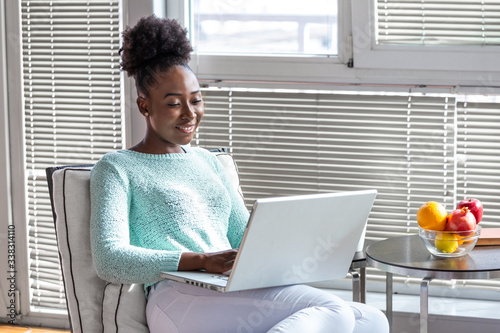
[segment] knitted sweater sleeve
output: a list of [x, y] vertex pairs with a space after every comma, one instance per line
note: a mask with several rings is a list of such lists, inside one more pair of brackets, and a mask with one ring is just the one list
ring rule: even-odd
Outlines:
[[177, 270], [181, 254], [179, 251], [152, 250], [131, 245], [129, 235], [128, 216], [131, 192], [127, 178], [111, 163], [101, 160], [93, 169], [91, 175], [91, 237], [92, 253], [95, 267], [99, 276], [106, 281], [122, 283], [150, 283], [160, 280], [160, 271], [170, 271]]
[[215, 157], [215, 166], [225, 187], [228, 191], [231, 199], [231, 212], [229, 220], [227, 236], [232, 248], [239, 248], [249, 217], [249, 212], [245, 205], [243, 198], [240, 194], [237, 189], [231, 181], [225, 169]]

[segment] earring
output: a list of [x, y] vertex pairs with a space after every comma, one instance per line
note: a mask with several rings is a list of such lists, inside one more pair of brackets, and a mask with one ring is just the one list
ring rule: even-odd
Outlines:
[[146, 111], [144, 114], [145, 117], [148, 117], [149, 115], [148, 111], [147, 113]]

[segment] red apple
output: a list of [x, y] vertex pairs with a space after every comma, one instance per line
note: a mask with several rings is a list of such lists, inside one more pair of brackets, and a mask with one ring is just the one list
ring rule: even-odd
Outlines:
[[[469, 211], [468, 207], [462, 207], [464, 208], [454, 210], [448, 215], [447, 222], [445, 226], [445, 231], [471, 231], [475, 230], [476, 226], [476, 221], [474, 215]], [[465, 236], [465, 234], [462, 235]]]
[[457, 207], [455, 208], [460, 209], [463, 207], [467, 207], [474, 216], [476, 220], [476, 224], [480, 222], [482, 218], [483, 214], [483, 206], [480, 200], [473, 198], [469, 198], [471, 199], [465, 199], [458, 203]]

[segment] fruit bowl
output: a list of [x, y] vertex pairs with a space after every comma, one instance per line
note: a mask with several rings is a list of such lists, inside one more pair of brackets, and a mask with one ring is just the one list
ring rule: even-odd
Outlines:
[[479, 237], [481, 230], [481, 226], [477, 225], [475, 230], [471, 231], [440, 231], [425, 229], [419, 227], [419, 234], [429, 252], [435, 256], [444, 257], [459, 257], [468, 254], [474, 247]]

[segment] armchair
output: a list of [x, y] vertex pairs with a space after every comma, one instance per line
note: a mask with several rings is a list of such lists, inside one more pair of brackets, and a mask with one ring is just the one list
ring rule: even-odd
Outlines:
[[[145, 317], [146, 300], [142, 284], [118, 284], [105, 281], [98, 277], [92, 262], [90, 240], [90, 171], [94, 165], [82, 165], [80, 166], [64, 166], [47, 168], [46, 172], [54, 219], [58, 248], [66, 294], [67, 305], [72, 333], [107, 333], [111, 332], [130, 333], [149, 333]], [[238, 187], [240, 193], [237, 168], [231, 155], [223, 148], [212, 151], [227, 170], [234, 186]]]

